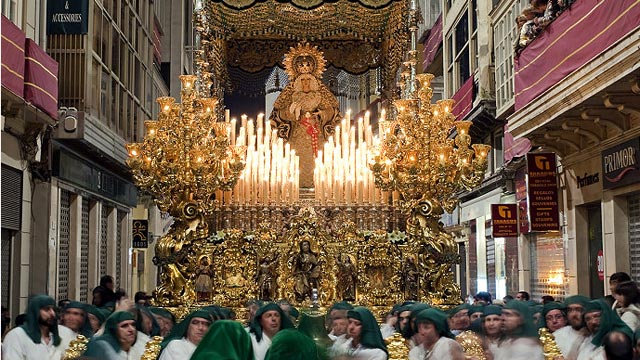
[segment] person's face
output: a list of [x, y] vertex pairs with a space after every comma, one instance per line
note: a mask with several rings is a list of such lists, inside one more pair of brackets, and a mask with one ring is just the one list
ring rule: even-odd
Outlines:
[[468, 309], [464, 309], [456, 313], [452, 318], [452, 329], [455, 330], [462, 330], [467, 329], [470, 325], [470, 319], [468, 313]]
[[117, 333], [117, 337], [119, 342], [124, 348], [128, 348], [132, 346], [136, 339], [137, 331], [136, 332], [135, 322], [132, 320], [126, 320], [118, 323]]
[[399, 312], [398, 319], [399, 328], [401, 331], [404, 330], [407, 326], [410, 318], [411, 312], [409, 311], [404, 311], [400, 313]]
[[102, 306], [102, 297], [100, 292], [97, 292], [93, 294], [93, 302], [92, 300], [93, 305], [100, 306]]
[[189, 326], [187, 330], [187, 340], [196, 345], [198, 345], [208, 330], [211, 323], [209, 320], [203, 318], [195, 317], [190, 321]]
[[160, 335], [164, 337], [169, 333], [173, 325], [172, 321], [168, 319], [158, 315], [154, 314], [154, 316], [160, 328]]
[[53, 305], [49, 305], [44, 307], [43, 306], [40, 310], [39, 317], [39, 323], [42, 325], [49, 326], [49, 327], [54, 325], [56, 320], [56, 316], [57, 316]]
[[95, 332], [100, 328], [100, 322], [98, 318], [94, 315], [89, 313], [90, 314], [87, 314], [90, 324], [94, 333]]
[[247, 307], [248, 311], [249, 319], [250, 322], [255, 316], [255, 314], [259, 308], [260, 307], [256, 304], [252, 304]]
[[510, 309], [502, 309], [502, 317], [503, 325], [502, 327], [505, 332], [508, 333], [514, 332], [523, 323], [522, 318], [518, 312], [514, 310]]
[[517, 293], [515, 297], [516, 300], [525, 301], [526, 301], [525, 297], [523, 293]]
[[503, 323], [501, 315], [487, 315], [484, 319], [484, 325], [483, 323], [485, 333], [490, 337], [499, 337], [502, 327], [502, 323]]
[[105, 284], [107, 288], [113, 291], [114, 289], [114, 283], [112, 282], [108, 282]]
[[[615, 292], [615, 290], [618, 284], [618, 282], [617, 280], [613, 280], [609, 282], [610, 291], [613, 295]], [[614, 296], [615, 298], [615, 295]]]
[[359, 343], [362, 329], [362, 324], [359, 320], [351, 318], [349, 318], [348, 321], [348, 327], [347, 331], [348, 335], [352, 338], [354, 343]]
[[585, 323], [587, 328], [591, 334], [595, 334], [598, 330], [600, 325], [601, 311], [591, 311], [593, 312], [586, 313], [584, 316]]
[[281, 324], [281, 320], [280, 313], [274, 310], [269, 310], [262, 314], [259, 321], [262, 328], [265, 333], [270, 337], [276, 334], [280, 329]]
[[624, 307], [628, 306], [625, 296], [614, 292], [613, 291], [612, 295], [617, 302], [619, 307]]
[[153, 323], [151, 318], [150, 317], [143, 314], [141, 314], [142, 318], [142, 328], [143, 332], [149, 335], [151, 332], [153, 327]]
[[546, 326], [552, 333], [561, 328], [567, 325], [567, 320], [565, 316], [561, 311], [556, 309], [557, 310], [552, 310], [547, 313], [545, 317]]
[[349, 323], [348, 319], [344, 318], [337, 318], [332, 321], [332, 329], [333, 335], [338, 336], [340, 336], [346, 334], [348, 329]]
[[582, 315], [584, 311], [584, 307], [580, 304], [572, 304], [567, 306], [567, 314], [568, 322], [574, 329], [578, 330], [584, 326]]
[[636, 359], [640, 357], [640, 339], [637, 341], [636, 342], [634, 348], [634, 359]]
[[69, 328], [75, 332], [79, 332], [84, 324], [85, 318], [85, 312], [79, 309], [75, 308], [69, 308], [64, 311], [62, 319], [63, 325]]
[[429, 348], [439, 340], [440, 336], [434, 324], [430, 323], [418, 323], [418, 333], [422, 342], [425, 346], [425, 348]]
[[470, 322], [472, 322], [476, 320], [477, 319], [481, 318], [482, 314], [482, 312], [474, 312], [474, 313], [470, 315]]

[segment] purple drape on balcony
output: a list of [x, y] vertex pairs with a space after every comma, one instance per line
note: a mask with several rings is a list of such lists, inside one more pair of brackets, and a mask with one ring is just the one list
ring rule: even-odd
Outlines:
[[52, 58], [31, 39], [27, 39], [26, 42], [24, 62], [25, 66], [24, 93], [24, 99], [42, 110], [53, 118], [57, 118], [58, 100], [58, 63]]
[[21, 98], [24, 96], [24, 77], [25, 63], [24, 59], [25, 47], [25, 35], [20, 28], [19, 28], [4, 16], [2, 16], [1, 25], [1, 49], [2, 53], [1, 66], [1, 85]]
[[423, 72], [425, 72], [428, 66], [433, 62], [440, 47], [443, 41], [442, 30], [442, 14], [440, 14], [431, 29], [428, 37], [424, 44], [423, 57], [424, 58], [422, 66]]
[[455, 115], [458, 120], [463, 120], [464, 118], [471, 110], [473, 102], [473, 96], [474, 78], [473, 73], [470, 78], [466, 80], [464, 84], [460, 88], [452, 97], [453, 100], [455, 100], [455, 104], [452, 110], [452, 114]]
[[640, 26], [640, 0], [582, 0], [574, 3], [570, 9], [565, 11], [553, 22], [533, 41], [524, 49], [519, 57], [514, 60], [515, 110], [520, 109], [558, 82], [625, 37]]

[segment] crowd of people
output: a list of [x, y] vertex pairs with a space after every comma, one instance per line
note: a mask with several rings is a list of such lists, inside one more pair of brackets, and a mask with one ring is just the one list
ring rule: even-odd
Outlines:
[[564, 11], [570, 8], [576, 0], [530, 0], [530, 6], [524, 9], [521, 14], [516, 19], [519, 37], [515, 45], [515, 50], [516, 56], [554, 20]]
[[145, 346], [153, 336], [162, 336], [158, 360], [205, 359], [271, 360], [276, 359], [341, 359], [386, 360], [390, 356], [384, 339], [403, 337], [407, 345], [409, 360], [444, 359], [542, 360], [557, 352], [555, 359], [640, 359], [640, 292], [627, 273], [615, 273], [610, 278], [611, 296], [600, 299], [592, 299], [579, 295], [568, 296], [561, 303], [548, 296], [543, 297], [541, 303], [531, 301], [525, 290], [496, 302], [488, 292], [479, 292], [473, 299], [446, 311], [421, 302], [405, 302], [394, 306], [380, 326], [371, 310], [342, 301], [332, 305], [325, 315], [318, 312], [300, 312], [287, 301], [272, 302], [250, 301], [247, 305], [248, 319], [246, 323], [236, 321], [233, 310], [218, 306], [208, 306], [194, 310], [178, 323], [170, 311], [148, 305], [148, 295], [138, 292], [132, 300], [113, 290], [113, 280], [107, 276], [94, 293], [93, 305], [67, 300], [56, 304], [53, 298], [41, 294], [31, 298], [21, 323], [3, 334], [2, 359], [62, 359], [72, 340], [83, 334], [88, 340], [82, 359], [140, 359], [145, 351]]

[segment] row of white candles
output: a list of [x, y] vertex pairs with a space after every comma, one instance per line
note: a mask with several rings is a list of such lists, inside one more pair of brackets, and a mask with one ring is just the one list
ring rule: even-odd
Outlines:
[[[373, 148], [378, 145], [379, 141], [373, 134], [369, 111], [365, 112], [364, 117], [357, 118], [357, 124], [352, 125], [351, 114], [348, 110], [346, 116], [336, 128], [334, 133], [319, 151], [315, 161], [314, 176], [315, 198], [322, 205], [330, 204], [339, 205], [370, 204], [388, 204], [390, 200], [396, 205], [400, 194], [396, 191], [390, 193], [375, 187], [373, 173], [369, 170], [368, 165]], [[385, 115], [383, 109], [380, 120], [384, 120]]]
[[244, 114], [241, 118], [241, 126], [236, 136], [237, 119], [230, 119], [229, 111], [225, 110], [225, 121], [230, 123], [229, 134], [231, 145], [246, 146], [245, 167], [232, 191], [221, 192], [224, 204], [253, 205], [282, 205], [295, 203], [299, 197], [299, 158], [289, 144], [285, 144], [282, 138], [277, 137], [276, 129], [271, 129], [270, 122], [265, 120], [263, 114], [259, 114], [256, 120], [250, 119]]
[[[293, 149], [279, 137], [263, 114], [259, 114], [255, 122], [242, 114], [239, 132], [236, 135], [237, 119], [230, 117], [229, 110], [225, 110], [225, 121], [230, 123], [229, 136], [232, 145], [247, 146], [246, 165], [236, 185], [232, 191], [219, 192], [217, 199], [223, 199], [223, 204], [270, 205], [286, 205], [296, 203], [299, 198], [299, 158]], [[392, 203], [396, 206], [400, 193], [383, 191], [375, 187], [373, 174], [367, 166], [371, 156], [370, 151], [377, 145], [378, 140], [373, 134], [369, 111], [353, 125], [349, 110], [334, 133], [319, 151], [315, 161], [314, 180], [315, 200], [323, 205], [386, 204]], [[382, 121], [385, 115], [383, 110], [381, 116]]]

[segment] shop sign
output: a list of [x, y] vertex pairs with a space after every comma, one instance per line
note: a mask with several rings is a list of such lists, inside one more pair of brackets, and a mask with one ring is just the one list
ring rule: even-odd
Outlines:
[[604, 263], [603, 250], [599, 250], [596, 261], [597, 261], [597, 267], [598, 277], [600, 281], [604, 280]]
[[598, 172], [597, 172], [593, 174], [589, 174], [585, 173], [584, 176], [577, 176], [577, 187], [578, 189], [595, 184], [596, 184], [600, 181]]
[[49, 0], [47, 3], [47, 34], [87, 34], [88, 30], [88, 0]]
[[148, 220], [133, 220], [132, 232], [133, 238], [133, 248], [148, 248], [148, 238], [149, 234], [148, 227]]
[[529, 153], [527, 157], [528, 183], [529, 217], [531, 231], [559, 231], [559, 211], [557, 181], [556, 162], [556, 157], [555, 153]]
[[516, 170], [515, 179], [516, 197], [516, 201], [518, 208], [519, 229], [520, 233], [530, 233], [528, 211], [527, 193], [526, 174], [525, 168], [521, 168]]
[[491, 204], [492, 224], [492, 234], [494, 238], [505, 237], [518, 237], [518, 217], [517, 204]]
[[608, 149], [602, 152], [603, 189], [611, 189], [631, 184], [640, 181], [640, 168], [639, 164], [640, 156], [640, 137], [639, 137]]

